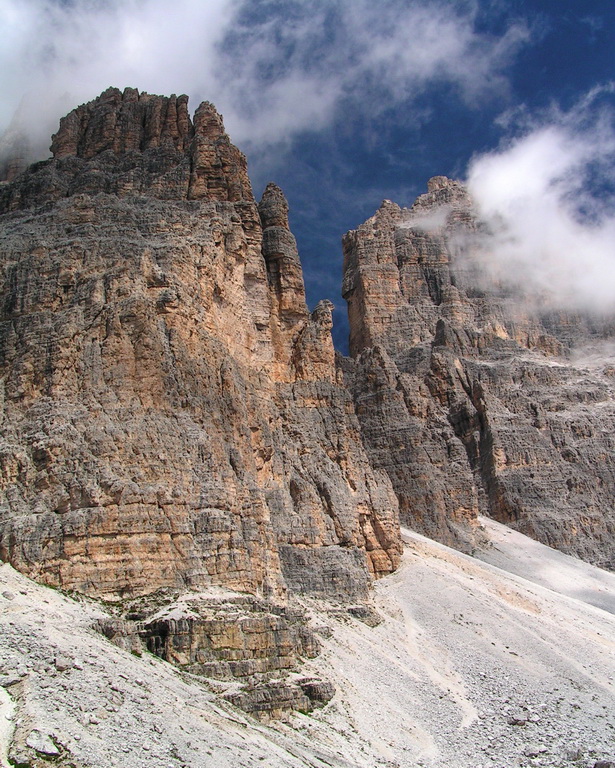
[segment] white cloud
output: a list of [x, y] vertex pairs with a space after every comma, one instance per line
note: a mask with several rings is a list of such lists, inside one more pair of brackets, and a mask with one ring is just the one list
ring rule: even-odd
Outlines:
[[470, 3], [389, 0], [376, 4], [362, 0], [289, 0], [283, 3], [265, 0], [71, 0], [2, 0], [0, 7], [0, 70], [4, 74], [0, 98], [0, 130], [7, 126], [20, 101], [23, 117], [38, 144], [46, 143], [60, 116], [76, 104], [93, 98], [110, 85], [136, 87], [156, 93], [187, 92], [194, 108], [202, 98], [212, 100], [223, 114], [233, 140], [258, 146], [287, 140], [298, 131], [323, 128], [329, 124], [346, 99], [361, 104], [366, 113], [377, 112], [394, 103], [404, 103], [436, 82], [451, 82], [468, 101], [505, 87], [504, 68], [529, 35], [526, 25], [512, 20], [503, 36], [493, 37], [476, 30], [476, 5]]
[[22, 118], [37, 143], [48, 140], [49, 128], [54, 129], [60, 116], [79, 103], [90, 100], [111, 85], [129, 86], [160, 93], [183, 92], [188, 88], [205, 90], [207, 82], [216, 82], [213, 70], [216, 59], [216, 48], [231, 27], [238, 3], [234, 0], [208, 0], [202, 3], [191, 0], [176, 0], [171, 4], [162, 0], [134, 0], [60, 3], [55, 0], [3, 0], [0, 10], [0, 69], [3, 73], [3, 84], [0, 96], [0, 128], [8, 124], [16, 108], [20, 107]]
[[484, 220], [489, 224], [492, 234], [482, 240], [482, 267], [489, 276], [521, 287], [542, 302], [555, 307], [613, 312], [615, 308], [615, 122], [613, 113], [607, 104], [615, 89], [611, 84], [594, 90], [567, 114], [554, 109], [516, 139], [508, 142], [498, 151], [473, 158], [468, 171], [468, 186]]
[[437, 80], [446, 80], [458, 85], [465, 97], [471, 100], [494, 89], [506, 88], [506, 81], [502, 74], [503, 70], [520, 47], [531, 39], [527, 24], [513, 20], [501, 38], [477, 33], [475, 27], [478, 6], [474, 4], [440, 3], [435, 2], [406, 4], [382, 19], [380, 8], [371, 3], [360, 2], [361, 12], [357, 15], [355, 5], [347, 8], [346, 23], [353, 32], [352, 39], [362, 43], [364, 53], [359, 69], [380, 71], [383, 87], [388, 87], [418, 90]]

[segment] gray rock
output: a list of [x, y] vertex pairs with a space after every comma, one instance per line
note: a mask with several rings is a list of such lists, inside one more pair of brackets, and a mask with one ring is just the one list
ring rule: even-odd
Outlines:
[[359, 605], [355, 606], [351, 606], [347, 609], [349, 614], [371, 627], [376, 627], [382, 622], [382, 618], [378, 611], [367, 605]]
[[26, 744], [37, 752], [50, 757], [56, 757], [60, 755], [61, 751], [56, 744], [50, 735], [38, 730], [32, 730], [26, 739]]
[[522, 715], [515, 715], [511, 716], [506, 720], [509, 725], [521, 726], [525, 726], [528, 721], [526, 717]]
[[331, 682], [320, 680], [308, 679], [297, 681], [300, 687], [310, 700], [313, 706], [318, 707], [322, 707], [332, 699], [335, 694], [335, 687]]
[[528, 757], [537, 757], [542, 754], [548, 751], [543, 745], [533, 744], [527, 746], [524, 750], [524, 755]]
[[6, 688], [7, 688], [18, 683], [22, 680], [25, 675], [25, 673], [14, 672], [16, 673], [11, 673], [0, 676], [0, 686]]
[[213, 105], [204, 102], [190, 119], [185, 96], [160, 97], [129, 90], [112, 89], [64, 117], [52, 143], [53, 159], [33, 166], [0, 189], [1, 292], [0, 335], [5, 412], [0, 448], [4, 461], [0, 494], [8, 510], [0, 523], [0, 552], [13, 566], [55, 585], [113, 599], [160, 589], [221, 585], [284, 602], [289, 589], [353, 603], [365, 599], [372, 579], [393, 571], [400, 557], [397, 505], [388, 477], [369, 466], [350, 396], [340, 379], [331, 337], [331, 306], [325, 301], [309, 314], [294, 237], [288, 227], [288, 206], [280, 189], [270, 184], [258, 206], [252, 195], [244, 156], [233, 146]]
[[401, 520], [420, 532], [469, 552], [481, 541], [475, 518], [479, 510], [551, 546], [606, 568], [615, 568], [615, 509], [611, 501], [615, 480], [615, 454], [612, 437], [615, 431], [615, 381], [607, 362], [590, 370], [574, 362], [573, 349], [615, 336], [615, 319], [543, 310], [535, 298], [485, 277], [478, 254], [484, 229], [462, 184], [438, 176], [408, 210], [386, 200], [374, 216], [344, 237], [344, 294], [349, 306], [351, 362], [344, 365], [372, 466], [388, 473], [399, 500]]
[[63, 672], [73, 668], [74, 667], [74, 663], [73, 659], [65, 655], [60, 654], [56, 656], [54, 662], [56, 670], [60, 672]]

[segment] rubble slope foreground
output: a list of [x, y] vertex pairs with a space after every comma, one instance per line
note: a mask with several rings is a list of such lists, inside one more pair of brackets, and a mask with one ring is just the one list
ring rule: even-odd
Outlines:
[[[400, 570], [376, 584], [373, 605], [380, 622], [376, 627], [318, 598], [304, 598], [304, 607], [324, 646], [319, 658], [308, 662], [302, 673], [309, 675], [311, 663], [337, 685], [336, 695], [324, 708], [263, 723], [242, 712], [221, 697], [217, 682], [187, 673], [148, 653], [137, 655], [114, 645], [92, 627], [108, 614], [104, 607], [79, 595], [69, 596], [37, 584], [5, 564], [0, 567], [0, 607], [2, 611], [0, 699], [0, 743], [15, 764], [41, 768], [50, 762], [65, 767], [202, 768], [267, 766], [271, 768], [416, 768], [460, 768], [534, 766], [589, 768], [615, 758], [615, 614], [557, 592], [523, 578], [405, 530], [405, 550]], [[561, 554], [520, 535], [506, 555], [510, 566], [542, 549], [541, 567], [561, 568]], [[568, 557], [571, 565], [589, 581], [600, 575], [600, 597], [615, 603], [615, 576]]]

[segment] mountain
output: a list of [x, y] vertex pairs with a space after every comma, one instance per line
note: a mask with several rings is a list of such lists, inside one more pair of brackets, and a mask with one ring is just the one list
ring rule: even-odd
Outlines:
[[470, 552], [475, 543], [471, 535], [479, 512], [509, 525], [546, 544], [611, 570], [615, 568], [615, 370], [612, 357], [595, 353], [615, 335], [614, 319], [552, 309], [528, 290], [491, 278], [484, 268], [484, 248], [490, 237], [463, 184], [443, 177], [433, 177], [425, 193], [408, 210], [386, 200], [374, 216], [344, 238], [345, 270], [343, 291], [349, 307], [350, 347], [354, 362], [347, 372], [371, 465], [387, 471], [399, 500], [402, 521], [427, 535]]
[[160, 588], [219, 585], [281, 600], [288, 589], [353, 600], [365, 597], [372, 578], [394, 570], [399, 554], [397, 504], [386, 474], [370, 469], [349, 395], [340, 380], [330, 334], [332, 308], [325, 302], [308, 312], [295, 240], [288, 228], [287, 204], [280, 189], [270, 184], [258, 205], [253, 198], [243, 155], [230, 142], [214, 106], [204, 102], [190, 119], [186, 99], [111, 89], [64, 117], [52, 142], [53, 159], [36, 164], [0, 191], [2, 216], [2, 311], [0, 317], [0, 353], [3, 381], [1, 556], [27, 574], [51, 584], [109, 598], [148, 593]]
[[[21, 156], [1, 162], [6, 178], [0, 185], [0, 420], [0, 547], [3, 613], [8, 617], [0, 701], [9, 718], [0, 738], [12, 765], [92, 767], [100, 765], [313, 765], [456, 765], [487, 745], [479, 728], [521, 668], [507, 657], [506, 636], [518, 606], [534, 606], [519, 643], [566, 620], [591, 623], [592, 641], [608, 633], [612, 584], [581, 563], [581, 581], [590, 585], [581, 607], [564, 607], [551, 594], [538, 602], [503, 576], [443, 546], [491, 558], [494, 520], [604, 568], [615, 568], [613, 366], [579, 361], [580, 350], [613, 336], [612, 321], [537, 310], [521, 293], [482, 275], [479, 256], [488, 233], [463, 184], [438, 176], [409, 210], [385, 201], [375, 216], [344, 237], [344, 293], [349, 305], [351, 358], [334, 352], [330, 301], [306, 306], [302, 270], [283, 192], [269, 183], [259, 202], [253, 196], [244, 155], [232, 144], [213, 105], [204, 101], [190, 117], [186, 98], [111, 88], [63, 118], [51, 144], [52, 158], [22, 170]], [[476, 623], [480, 605], [512, 590], [520, 597], [496, 603], [485, 630], [442, 637], [450, 623], [466, 626], [443, 593], [468, 571], [477, 582], [471, 621]], [[573, 633], [559, 644], [539, 643], [529, 663], [534, 669], [569, 642], [575, 649], [556, 674], [571, 676], [565, 692], [597, 682], [578, 671], [584, 635]], [[548, 717], [557, 720], [558, 758], [565, 765], [575, 738], [556, 704], [555, 678], [549, 677]], [[527, 747], [497, 720], [497, 760], [517, 759]], [[583, 754], [605, 756], [608, 718], [587, 727]], [[503, 676], [493, 689], [478, 682], [495, 642]], [[582, 698], [594, 720], [613, 698], [610, 682], [597, 699]], [[429, 711], [404, 732], [405, 713], [415, 700]], [[459, 637], [475, 646], [476, 658], [460, 657], [449, 648]], [[600, 649], [594, 660], [607, 677], [613, 667]], [[505, 571], [526, 568], [527, 562], [505, 556]], [[413, 612], [433, 608], [424, 631]], [[375, 723], [383, 711], [392, 736]], [[63, 694], [69, 681], [75, 693], [72, 705]], [[184, 738], [182, 720], [198, 735]], [[465, 672], [448, 671], [447, 658]], [[164, 699], [161, 717], [151, 707]], [[539, 694], [527, 680], [527, 696]]]

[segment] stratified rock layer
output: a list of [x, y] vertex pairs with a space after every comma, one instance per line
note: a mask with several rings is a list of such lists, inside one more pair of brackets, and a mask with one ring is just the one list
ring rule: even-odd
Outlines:
[[388, 472], [399, 499], [401, 518], [416, 529], [447, 543], [467, 549], [473, 546], [478, 509], [550, 545], [608, 568], [615, 568], [615, 390], [612, 366], [601, 364], [583, 368], [571, 362], [572, 349], [613, 334], [613, 324], [563, 313], [530, 311], [521, 291], [486, 281], [475, 255], [485, 237], [464, 186], [444, 177], [435, 177], [409, 210], [385, 201], [375, 216], [344, 238], [345, 263], [344, 296], [348, 300], [352, 365], [346, 366], [371, 464]]
[[305, 303], [301, 271], [282, 193], [271, 184], [258, 207], [252, 196], [243, 155], [230, 143], [216, 109], [204, 102], [190, 120], [186, 96], [168, 98], [110, 88], [99, 98], [64, 117], [52, 142], [53, 159], [35, 165], [0, 188], [2, 214], [0, 348], [3, 423], [0, 450], [0, 556], [27, 574], [55, 585], [110, 597], [151, 592], [161, 587], [197, 587], [215, 584], [280, 600], [288, 589], [355, 601], [365, 598], [371, 578], [392, 571], [398, 560], [397, 503], [386, 474], [370, 468], [351, 399], [336, 370], [330, 331], [330, 305], [322, 304], [310, 315]]

